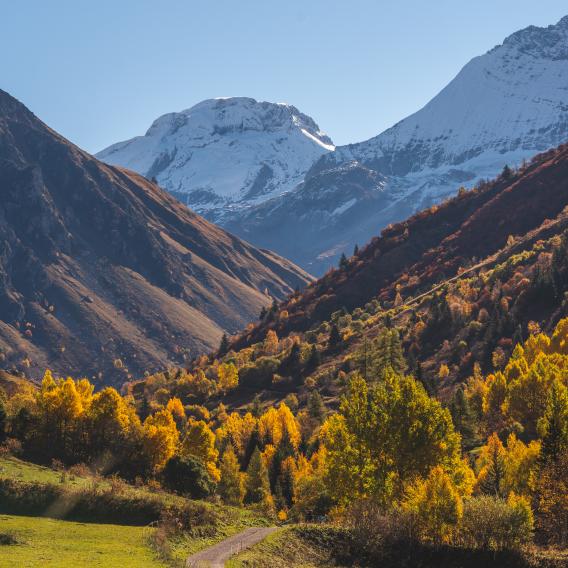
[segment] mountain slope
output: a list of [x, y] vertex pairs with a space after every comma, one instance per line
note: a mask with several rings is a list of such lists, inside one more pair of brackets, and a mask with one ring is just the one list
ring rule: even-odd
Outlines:
[[380, 237], [375, 237], [340, 269], [335, 269], [307, 287], [300, 295], [292, 297], [278, 307], [287, 314], [285, 318], [269, 318], [244, 334], [236, 341], [239, 346], [260, 340], [270, 328], [282, 335], [305, 330], [330, 318], [335, 311], [345, 308], [350, 311], [377, 298], [387, 305], [393, 305], [398, 290], [404, 299], [428, 290], [432, 287], [508, 247], [519, 249], [517, 241], [530, 240], [533, 232], [546, 231], [553, 220], [566, 221], [568, 202], [568, 145], [537, 156], [515, 174], [503, 175], [492, 182], [483, 184], [473, 191], [465, 192], [441, 205], [423, 211], [402, 222], [383, 230]]
[[182, 112], [167, 114], [157, 119], [144, 136], [115, 144], [97, 154], [98, 158], [107, 163], [128, 167], [150, 178], [155, 177], [160, 185], [199, 212], [216, 221], [222, 221], [228, 211], [260, 203], [271, 197], [290, 190], [297, 185], [314, 162], [333, 148], [331, 140], [321, 132], [314, 121], [291, 105], [260, 102], [250, 98], [236, 97], [206, 100]]
[[199, 217], [155, 185], [133, 172], [105, 165], [60, 137], [8, 94], [0, 90], [0, 355], [3, 367], [16, 367], [37, 374], [48, 366], [59, 372], [94, 375], [102, 373], [104, 380], [118, 382], [130, 374], [185, 361], [187, 357], [217, 345], [223, 330], [236, 330], [255, 317], [262, 306], [310, 280], [308, 275], [287, 261], [267, 251], [260, 251]]
[[[187, 377], [201, 371], [214, 378], [219, 359], [236, 363], [239, 371], [239, 384], [230, 394], [206, 401], [214, 408], [220, 401], [232, 408], [246, 409], [255, 395], [272, 404], [294, 391], [301, 406], [308, 404], [316, 388], [330, 408], [337, 405], [348, 374], [356, 370], [366, 376], [380, 358], [393, 357], [398, 367], [404, 366], [392, 341], [399, 336], [408, 368], [430, 391], [449, 401], [456, 386], [481, 373], [498, 369], [513, 351], [515, 345], [541, 329], [549, 333], [568, 312], [568, 144], [535, 157], [518, 172], [497, 179], [422, 212], [388, 229], [336, 269], [265, 313], [261, 321], [232, 338], [230, 350], [198, 359], [186, 371], [162, 373], [127, 387], [138, 401], [155, 400], [157, 388], [166, 388], [174, 396], [188, 397]], [[196, 387], [188, 393], [202, 403]]]
[[[376, 137], [364, 142], [340, 147], [324, 156], [312, 167], [305, 180], [293, 193], [274, 198], [269, 202], [235, 214], [224, 226], [262, 247], [268, 243], [277, 251], [287, 250], [292, 236], [305, 234], [305, 219], [321, 219], [319, 231], [309, 235], [309, 240], [299, 239], [294, 253], [288, 257], [316, 274], [321, 274], [344, 252], [350, 253], [355, 243], [363, 244], [387, 224], [398, 221], [455, 193], [461, 184], [471, 188], [482, 179], [495, 177], [506, 164], [517, 165], [536, 153], [559, 145], [568, 139], [568, 15], [556, 25], [545, 28], [530, 27], [513, 34], [501, 45], [468, 63], [451, 83], [422, 109]], [[366, 170], [365, 185], [354, 188], [345, 171]], [[267, 228], [271, 226], [280, 228], [277, 239]]]

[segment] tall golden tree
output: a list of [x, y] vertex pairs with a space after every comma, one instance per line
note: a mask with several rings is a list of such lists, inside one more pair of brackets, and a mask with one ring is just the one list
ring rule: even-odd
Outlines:
[[182, 441], [181, 446], [181, 451], [182, 455], [190, 455], [196, 457], [203, 463], [212, 479], [217, 483], [220, 478], [220, 473], [217, 467], [218, 451], [215, 447], [215, 435], [204, 421], [190, 418], [187, 423], [185, 436]]
[[143, 428], [143, 442], [145, 451], [149, 459], [151, 467], [154, 472], [160, 471], [174, 454], [178, 445], [179, 435], [175, 422], [170, 412], [165, 409], [162, 409], [147, 418], [144, 423]]

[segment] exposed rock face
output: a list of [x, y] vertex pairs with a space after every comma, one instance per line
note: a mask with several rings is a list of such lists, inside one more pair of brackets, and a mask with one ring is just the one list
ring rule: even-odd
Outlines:
[[204, 220], [154, 184], [133, 172], [105, 165], [59, 136], [8, 94], [0, 90], [0, 356], [4, 367], [15, 366], [37, 376], [48, 366], [56, 372], [100, 376], [107, 382], [119, 383], [130, 375], [183, 362], [185, 358], [216, 346], [224, 329], [233, 332], [257, 317], [260, 308], [274, 297], [280, 298], [310, 279], [305, 272], [269, 251], [261, 251]]

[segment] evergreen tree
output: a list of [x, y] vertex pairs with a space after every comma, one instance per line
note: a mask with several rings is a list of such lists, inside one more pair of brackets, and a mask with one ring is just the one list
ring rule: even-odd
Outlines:
[[259, 448], [261, 443], [259, 429], [257, 423], [252, 432], [247, 444], [243, 457], [242, 468], [246, 471], [248, 467], [253, 454]]
[[359, 253], [359, 248], [357, 244], [355, 244], [353, 254], [354, 257], [357, 257]]
[[544, 416], [538, 421], [538, 431], [542, 438], [541, 455], [541, 460], [545, 463], [551, 460], [557, 461], [562, 452], [568, 450], [568, 388], [562, 384], [559, 380], [555, 380], [552, 385], [548, 399], [546, 410]]
[[375, 380], [383, 378], [385, 374], [389, 369], [400, 375], [404, 373], [407, 367], [403, 352], [399, 335], [397, 329], [383, 329], [377, 338], [370, 342], [365, 338], [362, 348], [358, 352], [356, 358], [360, 372], [366, 380]]
[[339, 263], [339, 267], [342, 269], [344, 269], [349, 265], [348, 260], [345, 254], [346, 253], [342, 253]]
[[291, 348], [288, 356], [283, 362], [281, 366], [280, 371], [284, 374], [292, 376], [298, 378], [302, 367], [301, 360], [301, 349], [299, 343], [294, 343]]
[[241, 474], [238, 460], [232, 447], [229, 445], [223, 456], [220, 467], [221, 477], [218, 487], [219, 493], [225, 503], [231, 505], [238, 506], [242, 504], [244, 493], [244, 488], [243, 477]]
[[470, 404], [462, 384], [455, 393], [450, 404], [450, 410], [456, 430], [461, 434], [463, 447], [467, 451], [475, 448], [478, 444], [476, 415]]
[[221, 340], [219, 350], [219, 355], [222, 356], [226, 354], [229, 348], [229, 341], [226, 333], [224, 333]]
[[429, 396], [435, 396], [437, 391], [437, 381], [434, 381], [425, 376], [424, 375], [422, 364], [418, 361], [416, 364], [415, 369], [413, 375], [418, 382], [422, 384]]
[[29, 440], [35, 447], [36, 443], [37, 436], [34, 436], [34, 431], [38, 425], [39, 419], [32, 414], [28, 408], [22, 407], [12, 419], [11, 422], [11, 435], [24, 443], [25, 446]]
[[501, 175], [501, 176], [504, 180], [508, 180], [512, 178], [513, 173], [510, 167], [506, 164], [503, 169]]
[[331, 327], [329, 336], [328, 345], [328, 349], [332, 350], [336, 349], [342, 342], [342, 338], [337, 326], [334, 322]]
[[144, 421], [151, 413], [151, 408], [147, 397], [145, 393], [142, 398], [142, 399], [139, 411], [139, 416], [142, 421]]
[[273, 493], [275, 503], [277, 510], [286, 509], [288, 506], [288, 504], [285, 497], [281, 482], [281, 478], [279, 477], [276, 483], [276, 485], [272, 493]]
[[312, 371], [316, 369], [320, 365], [321, 361], [321, 356], [316, 344], [314, 344], [311, 346], [309, 358], [307, 363], [307, 367], [308, 371]]
[[272, 459], [269, 476], [271, 490], [275, 492], [276, 484], [282, 472], [282, 463], [289, 457], [294, 456], [296, 452], [292, 443], [287, 429], [285, 429], [280, 442]]
[[390, 331], [389, 344], [389, 358], [388, 365], [398, 374], [403, 374], [406, 370], [407, 367], [401, 342], [398, 330], [394, 329]]
[[264, 305], [261, 309], [259, 316], [259, 320], [262, 321], [266, 318], [267, 314], [267, 310], [265, 306]]
[[325, 407], [322, 398], [319, 391], [315, 390], [310, 393], [308, 398], [307, 405], [308, 412], [311, 417], [319, 422], [322, 422], [325, 416]]
[[275, 298], [273, 301], [265, 319], [269, 322], [273, 321], [275, 319], [276, 315], [278, 312], [278, 304]]
[[249, 504], [254, 503], [262, 503], [270, 494], [270, 487], [268, 473], [258, 447], [254, 450], [247, 469], [246, 489], [245, 498], [245, 503]]
[[259, 394], [256, 394], [253, 400], [251, 411], [251, 413], [255, 418], [259, 418], [261, 416], [262, 412], [262, 408], [260, 396]]
[[292, 458], [288, 458], [282, 463], [281, 472], [277, 480], [275, 492], [279, 499], [281, 508], [289, 508], [292, 506], [294, 497], [294, 475], [290, 463], [293, 467], [294, 462]]

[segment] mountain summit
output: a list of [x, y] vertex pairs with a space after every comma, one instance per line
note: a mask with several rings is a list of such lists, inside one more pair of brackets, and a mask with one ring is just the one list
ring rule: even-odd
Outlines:
[[[341, 148], [317, 167], [354, 160], [370, 165], [389, 175], [398, 176], [417, 175], [417, 182], [424, 176], [431, 180], [433, 169], [455, 181], [470, 181], [475, 178], [493, 175], [508, 159], [511, 165], [535, 153], [558, 145], [568, 139], [568, 16], [555, 25], [544, 28], [532, 26], [511, 35], [499, 46], [469, 62], [451, 83], [422, 109], [371, 140]], [[433, 184], [430, 194], [446, 191], [445, 182], [441, 179], [440, 188]]]
[[256, 101], [251, 98], [237, 97], [206, 100], [182, 112], [166, 114], [155, 121], [144, 136], [115, 144], [97, 154], [98, 158], [108, 163], [128, 167], [150, 178], [155, 178], [159, 184], [195, 210], [217, 221], [222, 220], [224, 211], [259, 203], [294, 188], [317, 159], [334, 149], [332, 141], [321, 132], [315, 121], [291, 105]]

